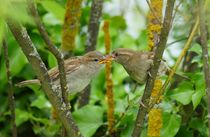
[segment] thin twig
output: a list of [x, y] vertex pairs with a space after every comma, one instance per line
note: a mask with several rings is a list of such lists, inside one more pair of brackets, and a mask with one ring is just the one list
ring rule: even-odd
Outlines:
[[42, 85], [42, 87], [46, 95], [48, 96], [49, 100], [55, 109], [58, 114], [59, 118], [65, 127], [67, 131], [68, 136], [75, 137], [80, 137], [82, 136], [78, 128], [74, 122], [72, 116], [71, 112], [66, 104], [63, 100], [61, 94], [60, 96], [61, 91], [59, 88], [55, 89], [52, 88], [53, 84], [50, 78], [45, 65], [41, 59], [25, 28], [20, 24], [18, 22], [14, 22], [11, 18], [7, 18], [7, 23], [12, 33], [16, 40], [19, 44], [22, 49], [23, 52], [26, 56], [33, 68], [36, 74]]
[[173, 10], [175, 11], [173, 16], [172, 20], [173, 22], [175, 18], [178, 10], [181, 5], [183, 1], [184, 0], [181, 0], [177, 5], [175, 9]]
[[167, 44], [167, 48], [168, 47], [178, 42], [183, 41], [188, 39], [188, 37], [183, 38], [179, 39]]
[[142, 104], [143, 102], [144, 106], [140, 104], [136, 120], [134, 129], [132, 135], [134, 137], [139, 137], [142, 131], [143, 127], [144, 119], [146, 115], [147, 111], [149, 107], [149, 101], [154, 84], [157, 74], [161, 59], [162, 59], [163, 52], [166, 46], [167, 40], [171, 25], [172, 18], [174, 5], [175, 0], [167, 0], [167, 4], [166, 7], [164, 20], [162, 30], [161, 28], [160, 41], [157, 46], [157, 49], [155, 50], [154, 63], [151, 68], [150, 75], [151, 73], [151, 77], [148, 78], [144, 92], [142, 99]]
[[199, 21], [197, 17], [196, 22], [192, 30], [192, 32], [191, 32], [189, 37], [181, 53], [176, 62], [174, 66], [171, 70], [168, 77], [163, 86], [160, 93], [161, 94], [164, 92], [167, 86], [171, 80], [175, 73], [177, 69], [183, 58], [187, 52], [191, 44], [194, 37], [197, 32]]
[[[40, 17], [35, 4], [34, 1], [35, 0], [27, 0], [30, 13], [34, 18], [36, 24], [40, 33], [40, 34], [44, 40], [47, 46], [51, 53], [56, 57], [58, 65], [60, 81], [61, 89], [62, 93], [62, 97], [64, 101], [67, 104], [71, 104], [69, 103], [68, 102], [68, 94], [67, 89], [66, 74], [64, 66], [64, 60], [62, 55], [50, 39], [46, 30], [42, 22], [41, 21]], [[70, 109], [70, 106], [69, 107]]]
[[[206, 18], [205, 18], [206, 16], [204, 8], [204, 0], [200, 0], [198, 1], [199, 7], [199, 15], [200, 33], [201, 37], [200, 41], [202, 49], [202, 53], [204, 68], [204, 72], [206, 88], [207, 95], [208, 101], [207, 100], [208, 104], [208, 129], [210, 135], [210, 116], [209, 118], [210, 114], [210, 76], [209, 59], [208, 49], [207, 36], [208, 38], [207, 33], [207, 31], [205, 25], [206, 27]], [[207, 1], [209, 0], [205, 0]]]
[[112, 129], [116, 128], [116, 127], [122, 120], [125, 116], [126, 113], [130, 107], [130, 105], [127, 105], [124, 112], [123, 112], [119, 118], [115, 123], [112, 128]]
[[8, 93], [9, 105], [11, 113], [11, 117], [12, 133], [12, 137], [17, 137], [17, 129], [15, 121], [16, 120], [15, 109], [15, 101], [13, 88], [13, 84], [10, 70], [9, 58], [8, 53], [8, 48], [7, 44], [5, 40], [3, 40], [4, 57], [5, 59], [6, 69], [8, 82], [9, 90], [8, 88]]

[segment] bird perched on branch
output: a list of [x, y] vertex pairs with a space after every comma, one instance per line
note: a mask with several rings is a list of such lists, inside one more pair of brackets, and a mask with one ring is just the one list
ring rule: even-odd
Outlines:
[[[100, 61], [101, 63], [105, 63], [108, 61], [114, 60], [116, 62], [122, 65], [127, 72], [131, 77], [133, 79], [138, 83], [140, 84], [144, 84], [148, 75], [148, 71], [150, 68], [153, 62], [154, 54], [153, 52], [144, 52], [136, 51], [129, 49], [124, 48], [120, 48], [115, 50], [114, 50], [111, 55], [107, 55], [105, 58], [105, 59]], [[161, 63], [158, 72], [158, 76], [162, 75], [169, 69], [164, 61], [161, 61]]]
[[[98, 51], [92, 51], [87, 53], [83, 56], [81, 56], [70, 58], [64, 61], [64, 66], [66, 73], [66, 77], [68, 89], [69, 92], [70, 90], [70, 94], [81, 91], [90, 83], [92, 78], [98, 73], [103, 64], [99, 63], [100, 60], [104, 59], [104, 57], [102, 53]], [[55, 86], [60, 87], [59, 72], [58, 67], [55, 67], [48, 71], [48, 73], [49, 75]], [[29, 80], [23, 81], [17, 84], [16, 85], [16, 86], [21, 87], [32, 84], [36, 84], [41, 85], [40, 81], [37, 79], [32, 79], [34, 80]]]

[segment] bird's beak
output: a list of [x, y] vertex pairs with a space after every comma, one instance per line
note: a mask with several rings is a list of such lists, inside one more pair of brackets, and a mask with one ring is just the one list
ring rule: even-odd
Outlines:
[[109, 62], [115, 59], [114, 58], [112, 55], [107, 55], [105, 56], [100, 60], [99, 59], [99, 64], [104, 64]]

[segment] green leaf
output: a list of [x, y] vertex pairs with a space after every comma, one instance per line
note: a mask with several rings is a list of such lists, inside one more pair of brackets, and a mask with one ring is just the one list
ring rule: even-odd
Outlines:
[[85, 137], [91, 137], [96, 131], [103, 123], [103, 109], [97, 106], [87, 105], [80, 109], [75, 111], [74, 113], [73, 111], [73, 116], [81, 131], [81, 132], [84, 136]]
[[46, 99], [44, 95], [40, 95], [36, 100], [32, 102], [31, 106], [34, 107], [38, 107], [36, 108], [42, 109], [51, 108], [51, 106], [50, 102]]
[[18, 0], [14, 1], [10, 0], [1, 0], [0, 9], [0, 19], [1, 17], [4, 18], [11, 17], [13, 20], [24, 23], [33, 23], [31, 18], [28, 14], [27, 9], [27, 5], [25, 0]]
[[125, 70], [122, 66], [116, 63], [113, 63], [113, 69], [114, 67], [113, 72], [113, 78], [115, 83], [113, 83], [117, 85], [122, 83], [123, 79], [124, 79], [128, 76], [129, 76]]
[[203, 119], [196, 118], [192, 118], [190, 122], [189, 123], [189, 128], [191, 128], [199, 131], [202, 137], [207, 137], [208, 135], [208, 127], [205, 125], [207, 125], [203, 120]]
[[58, 19], [56, 18], [54, 14], [50, 13], [46, 13], [43, 17], [43, 22], [47, 25], [60, 25], [63, 23]]
[[54, 1], [50, 1], [46, 0], [44, 1], [39, 1], [41, 4], [45, 9], [46, 10], [51, 13], [55, 15], [55, 17], [61, 21], [62, 23], [64, 19], [65, 10], [64, 7], [63, 7], [56, 2]]
[[27, 62], [27, 60], [25, 56], [21, 50], [20, 48], [17, 48], [17, 49], [14, 54], [13, 52], [13, 54], [12, 56], [13, 56], [11, 60], [11, 74], [14, 75], [18, 74], [23, 68]]
[[178, 131], [180, 127], [181, 123], [181, 117], [178, 115], [177, 114], [163, 113], [163, 128], [161, 130], [161, 136], [164, 137], [174, 137]]
[[104, 67], [99, 74], [98, 72], [98, 75], [92, 80], [91, 85], [95, 85], [91, 87], [91, 99], [92, 103], [96, 102], [100, 100], [100, 101], [105, 103], [104, 98], [104, 93], [100, 91], [102, 91], [104, 87], [105, 77], [105, 72]]
[[176, 100], [184, 105], [186, 105], [190, 103], [192, 99], [192, 94], [193, 96], [194, 91], [192, 87], [192, 84], [188, 82], [182, 82], [177, 88], [172, 91], [169, 92], [169, 95], [171, 98]]
[[29, 119], [30, 115], [31, 114], [27, 112], [20, 109], [15, 109], [16, 117], [16, 125], [18, 126], [25, 122]]
[[190, 46], [192, 47], [188, 50], [191, 51], [195, 52], [199, 55], [203, 54], [202, 53], [202, 49], [200, 45], [196, 43], [197, 44], [193, 44], [193, 46]]
[[57, 66], [57, 61], [55, 57], [52, 53], [49, 52], [48, 57], [48, 59], [49, 67], [52, 68], [56, 66]]
[[[125, 114], [125, 117], [120, 121], [122, 126], [123, 126], [122, 129], [124, 129], [121, 133], [120, 137], [129, 137], [132, 133], [134, 126], [134, 124], [133, 124], [135, 121], [135, 117], [136, 117], [135, 113], [131, 114]], [[126, 125], [126, 129], [125, 127]]]
[[202, 98], [205, 94], [205, 90], [197, 90], [199, 91], [195, 91], [197, 92], [193, 94], [192, 97], [193, 108], [195, 111], [196, 106], [197, 107], [200, 102]]
[[124, 29], [122, 30], [126, 29], [127, 25], [126, 26], [126, 22], [123, 16], [115, 16], [110, 19], [111, 21], [111, 25], [113, 28], [120, 29]]
[[176, 137], [193, 137], [193, 131], [189, 129], [189, 128], [185, 126], [181, 126], [181, 128], [180, 128], [178, 133], [177, 133]]
[[[4, 20], [2, 20], [4, 19], [0, 17], [0, 43], [2, 43], [2, 42], [6, 28], [6, 24]], [[1, 52], [1, 45], [3, 44], [0, 44], [0, 54]]]
[[192, 96], [194, 92], [193, 90], [190, 90], [186, 91], [178, 91], [170, 96], [172, 98], [176, 100], [184, 105], [186, 105], [190, 103], [192, 98]]

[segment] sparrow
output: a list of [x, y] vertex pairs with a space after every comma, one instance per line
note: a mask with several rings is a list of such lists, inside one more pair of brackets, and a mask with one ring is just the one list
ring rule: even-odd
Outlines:
[[[65, 60], [64, 62], [64, 66], [66, 74], [66, 76], [68, 91], [72, 94], [82, 91], [91, 81], [94, 76], [98, 73], [103, 64], [99, 63], [104, 57], [102, 53], [98, 51], [90, 51], [83, 56], [79, 56], [70, 58]], [[53, 88], [59, 88], [60, 86], [59, 72], [58, 67], [54, 67], [48, 71], [48, 73], [53, 83]], [[33, 84], [41, 85], [40, 81], [37, 79], [32, 79], [34, 80], [29, 80], [23, 81], [17, 84], [15, 86], [22, 87]]]
[[[118, 48], [111, 53], [111, 55], [107, 55], [105, 58], [100, 61], [100, 63], [105, 63], [112, 60], [122, 65], [126, 71], [130, 76], [133, 79], [138, 83], [140, 84], [144, 84], [146, 81], [147, 77], [149, 73], [149, 69], [150, 69], [152, 64], [153, 64], [154, 53], [152, 52], [135, 51], [135, 50], [124, 48]], [[164, 61], [161, 61], [161, 63], [158, 72], [158, 76], [160, 76], [164, 75], [167, 70], [169, 69], [167, 65]]]

